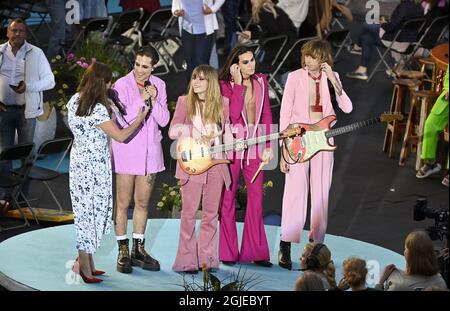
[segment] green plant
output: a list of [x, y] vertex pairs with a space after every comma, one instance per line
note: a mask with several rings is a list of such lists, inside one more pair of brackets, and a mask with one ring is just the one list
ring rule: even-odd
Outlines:
[[180, 285], [187, 291], [248, 291], [252, 287], [264, 281], [258, 279], [254, 274], [247, 276], [245, 270], [242, 274], [240, 266], [237, 273], [233, 272], [227, 277], [222, 280], [206, 269], [205, 264], [202, 269], [202, 282], [200, 283], [192, 276], [191, 280], [186, 279], [186, 275], [183, 273], [183, 285]]
[[163, 183], [160, 189], [160, 196], [161, 194], [160, 201], [156, 204], [157, 209], [165, 211], [172, 211], [174, 208], [181, 211], [182, 201], [180, 187], [179, 183], [173, 186], [169, 186], [168, 184]]
[[[243, 209], [246, 207], [247, 203], [247, 189], [246, 185], [242, 186], [243, 185], [239, 184], [238, 189], [236, 193], [237, 209]], [[263, 184], [263, 195], [265, 195], [268, 188], [272, 188], [274, 183], [270, 180]]]
[[86, 38], [75, 52], [69, 54], [64, 58], [58, 55], [51, 60], [51, 64], [56, 83], [55, 88], [58, 94], [58, 100], [48, 101], [49, 105], [64, 111], [67, 110], [66, 104], [70, 98], [76, 91], [76, 89], [85, 71], [89, 65], [97, 61], [105, 63], [111, 68], [113, 75], [113, 82], [120, 77], [125, 75], [129, 72], [129, 67], [118, 52], [107, 45], [103, 37], [96, 35], [91, 35]]

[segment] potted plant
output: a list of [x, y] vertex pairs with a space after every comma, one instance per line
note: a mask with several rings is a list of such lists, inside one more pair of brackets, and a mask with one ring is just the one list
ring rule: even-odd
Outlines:
[[170, 186], [164, 182], [159, 190], [160, 192], [160, 199], [156, 206], [157, 210], [165, 211], [173, 218], [178, 218], [180, 214], [182, 204], [180, 188], [179, 181], [175, 186]]

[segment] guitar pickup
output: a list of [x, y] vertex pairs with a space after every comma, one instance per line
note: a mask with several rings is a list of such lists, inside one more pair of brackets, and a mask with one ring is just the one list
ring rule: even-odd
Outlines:
[[181, 159], [183, 162], [187, 162], [188, 160], [186, 154], [186, 153], [184, 150], [181, 154]]

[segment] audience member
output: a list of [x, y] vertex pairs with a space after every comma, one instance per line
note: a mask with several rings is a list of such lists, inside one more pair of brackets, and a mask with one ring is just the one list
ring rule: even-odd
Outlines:
[[295, 291], [325, 291], [324, 283], [323, 283], [321, 278], [318, 274], [318, 273], [311, 271], [306, 271], [302, 273], [302, 275], [296, 280], [295, 287]]

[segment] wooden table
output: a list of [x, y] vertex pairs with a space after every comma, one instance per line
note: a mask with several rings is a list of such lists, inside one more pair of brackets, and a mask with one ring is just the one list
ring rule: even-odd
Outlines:
[[446, 71], [449, 61], [449, 42], [442, 44], [435, 47], [431, 50], [431, 55], [434, 60], [436, 64], [441, 70]]

